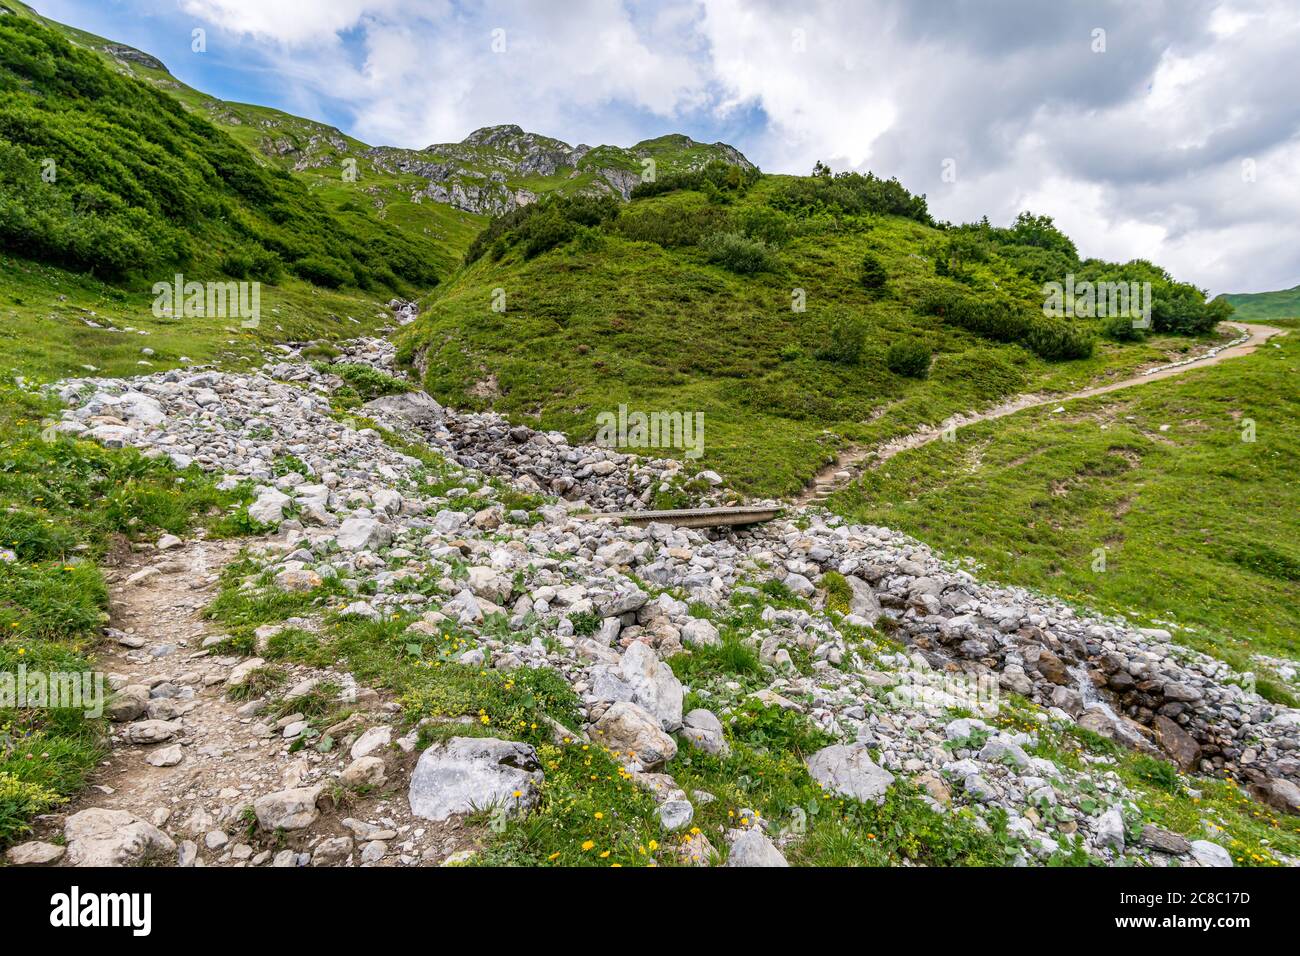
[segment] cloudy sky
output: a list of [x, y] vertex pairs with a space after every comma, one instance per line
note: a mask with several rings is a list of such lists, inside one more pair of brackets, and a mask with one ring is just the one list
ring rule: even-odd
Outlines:
[[[806, 173], [819, 158], [838, 169], [874, 170], [926, 195], [936, 216], [958, 222], [987, 216], [1002, 225], [1023, 208], [1053, 216], [1087, 254], [1118, 260], [1147, 257], [1214, 292], [1290, 288], [1300, 281], [1300, 2], [1284, 0], [807, 0], [797, 5], [779, 0], [485, 0], [30, 0], [42, 14], [147, 50], [163, 59], [178, 78], [220, 97], [270, 105], [335, 124], [366, 142], [417, 147], [460, 139], [479, 126], [509, 122], [572, 142], [626, 144], [672, 131], [732, 143], [767, 171]], [[191, 51], [195, 28], [206, 30], [206, 52]]]

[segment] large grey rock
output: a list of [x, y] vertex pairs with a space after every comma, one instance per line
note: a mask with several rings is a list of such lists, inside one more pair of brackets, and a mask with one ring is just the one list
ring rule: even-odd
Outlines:
[[137, 684], [126, 686], [114, 694], [105, 708], [105, 714], [111, 721], [120, 723], [136, 720], [145, 713], [149, 700], [149, 687]]
[[453, 815], [502, 806], [512, 809], [525, 808], [535, 803], [538, 785], [544, 777], [535, 750], [528, 744], [491, 738], [454, 737], [445, 742], [432, 745], [421, 756], [411, 777], [408, 798], [412, 813], [426, 820], [441, 821]]
[[1023, 769], [1029, 765], [1029, 757], [1019, 745], [1002, 737], [994, 737], [986, 742], [979, 754], [979, 759], [988, 762], [998, 762], [1011, 765], [1019, 769]]
[[320, 785], [287, 789], [269, 794], [255, 800], [253, 806], [256, 817], [261, 827], [266, 831], [303, 829], [313, 824], [320, 815], [316, 804], [323, 789]]
[[176, 850], [175, 844], [166, 834], [150, 823], [126, 811], [90, 807], [71, 816], [65, 821], [64, 834], [67, 844], [67, 861], [74, 866], [97, 866], [120, 867], [172, 861]]
[[829, 791], [865, 802], [883, 803], [884, 795], [895, 778], [889, 771], [876, 765], [871, 758], [868, 748], [862, 744], [841, 745], [837, 744], [825, 748], [810, 756], [806, 761], [809, 773], [813, 780]]
[[715, 646], [721, 643], [718, 629], [710, 622], [703, 619], [691, 618], [681, 629], [681, 638], [684, 643], [690, 646]]
[[382, 787], [386, 780], [384, 762], [381, 758], [373, 756], [362, 756], [352, 761], [342, 772], [339, 779], [343, 785], [351, 788], [366, 787], [375, 788]]
[[1198, 864], [1204, 867], [1233, 867], [1234, 864], [1228, 851], [1216, 843], [1203, 840], [1191, 841], [1191, 853]]
[[391, 541], [392, 535], [391, 529], [386, 525], [373, 518], [349, 518], [342, 523], [336, 534], [335, 539], [339, 548], [346, 551], [372, 550], [386, 545]]
[[1181, 855], [1191, 852], [1191, 844], [1183, 836], [1147, 823], [1143, 828], [1141, 839], [1144, 846], [1172, 855]]
[[788, 862], [767, 836], [757, 829], [751, 829], [740, 832], [732, 841], [725, 867], [788, 867]]
[[693, 806], [688, 800], [669, 800], [660, 805], [657, 811], [660, 818], [661, 825], [667, 832], [674, 832], [684, 829], [690, 825], [693, 819]]
[[674, 757], [677, 752], [676, 742], [662, 730], [660, 722], [644, 708], [633, 702], [619, 701], [611, 705], [591, 727], [591, 737], [594, 742], [605, 746], [614, 751], [621, 762], [635, 764], [646, 770], [653, 770]]
[[1292, 814], [1300, 814], [1300, 787], [1288, 780], [1280, 778], [1267, 778], [1252, 788], [1257, 796], [1263, 801], [1276, 808]]
[[163, 742], [170, 739], [180, 732], [182, 728], [179, 722], [149, 719], [139, 721], [127, 725], [126, 736], [131, 743], [147, 745]]
[[434, 423], [442, 419], [444, 412], [442, 407], [433, 397], [422, 391], [414, 391], [405, 393], [377, 398], [365, 404], [362, 408], [369, 417], [391, 416], [416, 424]]
[[351, 748], [350, 755], [353, 759], [357, 759], [369, 756], [388, 747], [392, 740], [392, 727], [382, 725], [369, 728], [360, 735]]
[[632, 643], [624, 653], [620, 663], [620, 675], [632, 690], [634, 702], [656, 717], [664, 731], [672, 732], [682, 727], [683, 688], [669, 666], [658, 659], [653, 649], [647, 644], [638, 641]]
[[1124, 852], [1126, 843], [1125, 832], [1125, 826], [1122, 814], [1119, 808], [1111, 806], [1098, 820], [1096, 826], [1096, 841], [1098, 846], [1112, 848], [1120, 853]]
[[869, 623], [874, 624], [882, 613], [882, 607], [872, 587], [865, 581], [855, 576], [847, 576], [846, 580], [852, 590], [852, 596], [850, 602], [850, 613], [866, 619]]
[[260, 524], [269, 525], [277, 525], [282, 521], [284, 508], [288, 506], [292, 501], [290, 497], [277, 489], [267, 487], [261, 489], [255, 501], [247, 507], [249, 517]]
[[729, 746], [726, 741], [722, 724], [715, 714], [705, 709], [698, 708], [686, 714], [683, 720], [683, 734], [694, 747], [707, 753], [715, 755], [724, 755], [729, 752]]

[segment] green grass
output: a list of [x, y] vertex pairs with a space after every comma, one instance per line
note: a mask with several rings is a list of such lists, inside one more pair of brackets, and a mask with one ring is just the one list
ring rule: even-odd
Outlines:
[[[1129, 614], [1142, 622], [1177, 622], [1176, 639], [1253, 671], [1249, 655], [1262, 652], [1300, 660], [1300, 552], [1293, 529], [1300, 509], [1300, 405], [1294, 385], [1300, 366], [1300, 340], [1293, 332], [1245, 358], [1121, 392], [1070, 403], [1060, 415], [1048, 407], [957, 430], [955, 442], [936, 442], [895, 456], [828, 502], [839, 515], [908, 532], [954, 557], [973, 557], [987, 578], [1037, 588], [1067, 599]], [[1247, 418], [1255, 421], [1255, 442], [1242, 441]], [[1105, 548], [1105, 572], [1092, 570], [1101, 548]]]
[[392, 320], [383, 298], [355, 291], [321, 289], [301, 281], [287, 279], [261, 287], [261, 324], [255, 329], [243, 328], [236, 319], [153, 316], [153, 296], [146, 286], [116, 286], [65, 269], [0, 254], [0, 371], [11, 371], [39, 380], [94, 374], [105, 376], [139, 375], [169, 368], [217, 362], [227, 368], [251, 368], [263, 363], [263, 352], [276, 342], [321, 339], [341, 340], [372, 333]]

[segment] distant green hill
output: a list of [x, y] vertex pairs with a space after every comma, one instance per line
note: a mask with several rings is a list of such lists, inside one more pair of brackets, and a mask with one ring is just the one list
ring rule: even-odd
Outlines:
[[1233, 305], [1236, 317], [1246, 321], [1259, 320], [1300, 318], [1300, 284], [1290, 289], [1260, 293], [1248, 293], [1224, 294], [1219, 297]]
[[[1187, 345], [1169, 332], [1207, 332], [1227, 310], [1207, 307], [1202, 293], [1143, 261], [1122, 266], [1079, 258], [1074, 245], [1045, 218], [1025, 215], [1011, 228], [935, 224], [922, 197], [909, 194], [898, 182], [859, 175], [789, 177], [714, 164], [701, 172], [668, 175], [637, 187], [627, 205], [569, 198], [529, 206], [494, 220], [466, 253], [470, 264], [428, 297], [421, 319], [400, 335], [400, 356], [420, 367], [427, 390], [456, 407], [489, 407], [585, 441], [596, 437], [598, 415], [626, 403], [632, 411], [705, 412], [705, 466], [719, 469], [738, 488], [764, 493], [792, 493], [846, 441], [887, 438], [1022, 390], [1073, 388], [1120, 369], [1165, 359]], [[1147, 339], [1121, 319], [1123, 344], [1106, 340], [1101, 319], [1051, 319], [1044, 317], [1042, 282], [1071, 273], [1082, 279], [1149, 280], [1154, 283], [1156, 336]]]
[[439, 279], [429, 261], [436, 249], [430, 241], [400, 235], [371, 216], [330, 209], [290, 174], [266, 166], [224, 133], [158, 90], [109, 70], [100, 57], [74, 46], [38, 21], [9, 15], [0, 18], [0, 249], [112, 280], [139, 278], [149, 283], [185, 269], [206, 280], [224, 276], [272, 281], [287, 272], [321, 286], [384, 290], [429, 287]]

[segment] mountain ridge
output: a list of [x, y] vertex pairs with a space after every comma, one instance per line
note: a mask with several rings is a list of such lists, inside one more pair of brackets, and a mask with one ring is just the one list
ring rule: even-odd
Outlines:
[[39, 21], [77, 46], [91, 50], [122, 71], [168, 93], [231, 134], [244, 143], [266, 158], [297, 173], [334, 167], [343, 170], [350, 159], [358, 182], [368, 178], [413, 177], [424, 179], [423, 185], [405, 183], [406, 198], [420, 205], [430, 201], [470, 214], [488, 216], [505, 214], [550, 194], [616, 195], [625, 200], [642, 177], [644, 160], [654, 160], [653, 175], [695, 171], [715, 160], [750, 169], [755, 167], [737, 148], [724, 143], [703, 144], [682, 133], [668, 133], [630, 146], [573, 144], [511, 124], [479, 127], [458, 143], [432, 144], [421, 149], [366, 143], [333, 126], [271, 107], [226, 101], [189, 86], [175, 77], [161, 59], [134, 47], [82, 31], [45, 17], [16, 0], [5, 0], [0, 8]]

